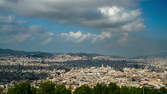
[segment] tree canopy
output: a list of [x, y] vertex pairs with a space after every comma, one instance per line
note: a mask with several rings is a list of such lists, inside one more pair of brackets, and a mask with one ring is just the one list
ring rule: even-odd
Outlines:
[[73, 92], [69, 89], [68, 89], [63, 85], [57, 85], [54, 83], [50, 81], [45, 81], [41, 83], [40, 82], [39, 87], [34, 87], [28, 82], [21, 82], [16, 84], [12, 87], [7, 90], [6, 94], [167, 94], [167, 89], [163, 87], [164, 88], [157, 89], [149, 88], [143, 87], [145, 88], [130, 87], [124, 86], [120, 87], [115, 84], [116, 83], [111, 83], [107, 85], [105, 84], [97, 84], [96, 86], [92, 87], [90, 87], [86, 85], [81, 86], [75, 89]]

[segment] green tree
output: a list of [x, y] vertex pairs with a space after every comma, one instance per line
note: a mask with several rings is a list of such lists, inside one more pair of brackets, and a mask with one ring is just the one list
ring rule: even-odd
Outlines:
[[130, 94], [130, 88], [125, 86], [122, 86], [120, 89], [120, 94]]
[[109, 92], [107, 90], [107, 85], [103, 84], [98, 84], [94, 87], [93, 92], [94, 90], [94, 94], [108, 94]]
[[108, 94], [119, 94], [119, 88], [120, 90], [119, 86], [118, 86], [114, 83], [110, 83], [107, 88]]
[[88, 86], [84, 85], [82, 86], [81, 86], [75, 90], [73, 94], [93, 94], [93, 89]]
[[0, 94], [2, 94], [4, 89], [0, 87]]
[[47, 81], [40, 83], [38, 91], [39, 94], [54, 94], [55, 88], [55, 84], [50, 81]]
[[166, 90], [163, 86], [163, 88], [160, 88], [160, 94], [167, 94], [167, 88]]
[[56, 85], [55, 92], [55, 94], [71, 94], [71, 90], [67, 89], [64, 85]]
[[[150, 88], [145, 88], [147, 87], [142, 88], [132, 87], [122, 86], [121, 88], [114, 83], [110, 83], [109, 85], [103, 84], [97, 84], [94, 88], [90, 88], [89, 86], [84, 85], [76, 89], [73, 93], [74, 94], [167, 94], [167, 89], [165, 88], [156, 89]], [[72, 91], [68, 89], [63, 85], [56, 85], [53, 83], [49, 81], [44, 81], [46, 82], [40, 83], [39, 88], [32, 87], [29, 82], [21, 82], [8, 89], [9, 90], [5, 93], [8, 94], [73, 94], [70, 92]], [[0, 88], [0, 94], [2, 94], [3, 89]]]
[[34, 87], [31, 88], [32, 94], [37, 94], [38, 92], [37, 93], [38, 89]]
[[22, 83], [15, 84], [14, 87], [8, 89], [7, 94], [32, 94], [31, 87], [30, 83], [28, 82], [20, 82]]
[[131, 87], [130, 89], [130, 93], [133, 94], [143, 94], [143, 89], [134, 87]]

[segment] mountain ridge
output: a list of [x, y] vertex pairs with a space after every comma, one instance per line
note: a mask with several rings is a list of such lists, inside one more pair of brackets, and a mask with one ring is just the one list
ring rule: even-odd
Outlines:
[[[11, 49], [4, 49], [0, 48], [0, 56], [23, 56], [30, 57], [43, 58], [52, 57], [59, 54], [67, 54], [73, 56], [110, 56], [108, 55], [103, 55], [95, 53], [85, 53], [81, 52], [77, 53], [53, 53], [49, 52], [33, 51], [34, 52], [26, 51], [19, 51]], [[156, 53], [151, 55], [139, 56], [128, 58], [130, 59], [145, 58], [145, 59], [148, 58], [157, 58], [155, 57], [167, 58], [167, 52], [159, 52], [161, 53]], [[113, 56], [115, 55], [111, 56], [111, 57], [115, 58], [113, 57], [118, 58], [126, 58], [122, 56]]]

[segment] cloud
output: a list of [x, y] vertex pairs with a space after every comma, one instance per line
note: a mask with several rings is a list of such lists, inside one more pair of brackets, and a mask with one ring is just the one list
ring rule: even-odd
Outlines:
[[[31, 25], [27, 24], [28, 22], [23, 21], [14, 16], [0, 16], [0, 47], [3, 48], [7, 48], [21, 50], [27, 50], [32, 51], [32, 50], [55, 52], [81, 52], [98, 53], [108, 55], [132, 56], [145, 55], [159, 52], [160, 51], [165, 51], [167, 47], [167, 45], [163, 45], [166, 43], [166, 38], [165, 36], [163, 41], [156, 36], [152, 38], [145, 36], [145, 32], [93, 32], [85, 32], [82, 30], [74, 31], [68, 30], [71, 32], [65, 32], [57, 33], [46, 31], [43, 27]], [[130, 25], [131, 29], [133, 29], [133, 25]], [[146, 32], [149, 33], [153, 33], [151, 32]]]
[[[46, 32], [41, 28], [37, 26], [32, 26], [26, 25], [26, 22], [21, 20], [17, 20], [15, 16], [0, 16], [0, 43], [10, 44], [11, 42], [11, 44], [16, 43], [16, 44], [19, 43], [17, 44], [24, 42], [28, 40], [30, 40], [38, 36], [39, 40], [41, 35], [41, 37], [42, 37], [46, 35]], [[45, 35], [40, 34], [42, 33]]]
[[83, 33], [80, 31], [76, 32], [73, 32], [63, 33], [56, 35], [66, 40], [67, 41], [71, 41], [75, 43], [80, 43], [86, 41], [91, 41], [93, 43], [98, 41], [107, 39], [111, 38], [111, 33], [107, 32], [102, 32], [99, 34], [85, 33]]
[[17, 20], [16, 20], [15, 16], [10, 15], [8, 16], [0, 16], [0, 24], [3, 25], [16, 24], [18, 24], [16, 25], [27, 23], [25, 21]]
[[[80, 31], [74, 32], [76, 31], [64, 33], [55, 33], [47, 31], [41, 27], [32, 25], [28, 25], [25, 23], [19, 23], [23, 21], [19, 20], [17, 20], [15, 16], [0, 16], [0, 36], [0, 43], [4, 43], [8, 44], [13, 43], [18, 43], [31, 42], [36, 42], [41, 45], [46, 45], [50, 43], [55, 43], [59, 42], [66, 43], [64, 42], [80, 43], [80, 44], [86, 41], [90, 42], [91, 43], [96, 43], [94, 42], [105, 40], [111, 38], [111, 33], [109, 32], [102, 32], [98, 34], [88, 33], [84, 33]], [[6, 41], [3, 41], [4, 40]]]
[[[141, 11], [135, 7], [135, 3], [136, 4], [138, 0], [102, 0], [104, 1], [96, 0], [1, 0], [0, 3], [0, 7], [3, 9], [11, 10], [16, 12], [18, 14], [31, 17], [40, 17], [49, 19], [57, 21], [60, 23], [67, 24], [75, 24], [86, 27], [90, 27], [95, 28], [106, 31], [123, 31], [127, 32], [142, 31], [144, 27], [143, 21], [141, 17]], [[129, 27], [133, 27], [133, 29], [129, 29]]]

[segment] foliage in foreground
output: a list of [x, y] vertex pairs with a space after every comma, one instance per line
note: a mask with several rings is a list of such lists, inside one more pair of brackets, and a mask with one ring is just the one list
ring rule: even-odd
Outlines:
[[102, 84], [98, 84], [92, 88], [88, 86], [85, 85], [81, 86], [73, 91], [73, 92], [65, 87], [64, 85], [57, 85], [49, 81], [45, 81], [45, 82], [40, 83], [39, 87], [35, 87], [31, 86], [29, 82], [23, 82], [16, 84], [11, 88], [10, 87], [6, 93], [7, 94], [167, 94], [167, 89], [163, 88], [159, 89], [143, 88], [129, 87], [124, 86], [122, 87], [121, 88], [114, 83], [110, 83], [109, 85]]
[[0, 87], [0, 94], [4, 93], [3, 92], [3, 88]]

